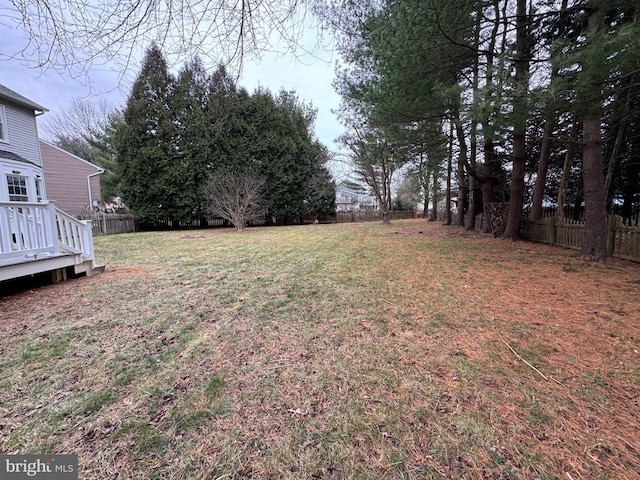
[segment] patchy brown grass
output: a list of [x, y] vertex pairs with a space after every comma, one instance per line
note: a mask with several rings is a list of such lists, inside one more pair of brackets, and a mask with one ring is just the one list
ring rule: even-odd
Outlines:
[[0, 298], [0, 452], [5, 453], [78, 453], [81, 478], [271, 479], [604, 478], [634, 479], [640, 469], [640, 300], [640, 265], [613, 260], [606, 266], [585, 263], [570, 251], [521, 242], [512, 243], [450, 227], [418, 221], [259, 229], [240, 234], [227, 230], [130, 234], [95, 239], [99, 258], [109, 266], [104, 274]]

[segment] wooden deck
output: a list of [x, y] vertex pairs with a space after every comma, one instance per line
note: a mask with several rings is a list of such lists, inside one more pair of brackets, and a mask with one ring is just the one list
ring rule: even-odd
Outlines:
[[93, 248], [93, 240], [90, 223], [78, 220], [57, 209], [53, 203], [0, 202], [0, 281], [4, 281], [51, 271], [54, 276], [66, 275], [66, 269], [73, 268], [73, 273], [90, 275], [105, 270], [102, 266], [96, 265]]

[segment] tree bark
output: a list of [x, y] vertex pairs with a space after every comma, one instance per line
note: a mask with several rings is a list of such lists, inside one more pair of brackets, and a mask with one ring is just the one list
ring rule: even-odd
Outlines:
[[[469, 208], [466, 225], [466, 229], [471, 231], [475, 230], [476, 202], [476, 178], [468, 171], [469, 190], [468, 199]], [[471, 121], [470, 130], [470, 148], [471, 148], [469, 161], [472, 168], [475, 172], [477, 164], [477, 143], [478, 121], [474, 116]], [[472, 88], [473, 104], [477, 105], [479, 101], [479, 85], [480, 55], [476, 55], [474, 59], [472, 79]], [[480, 46], [480, 37], [482, 13], [483, 5], [479, 2], [476, 14], [476, 22], [474, 30], [474, 46]]]
[[424, 205], [422, 217], [427, 220], [428, 216], [429, 196], [429, 190], [427, 187], [424, 191]]
[[468, 157], [466, 139], [462, 123], [459, 117], [459, 112], [456, 110], [454, 120], [456, 132], [456, 137], [458, 141], [459, 149], [458, 170], [457, 174], [458, 184], [458, 205], [457, 203], [458, 216], [456, 224], [459, 226], [464, 226], [464, 209], [466, 201], [465, 197], [464, 178], [465, 180], [464, 166], [468, 164]]
[[561, 218], [565, 216], [564, 209], [566, 201], [569, 180], [572, 166], [574, 161], [578, 130], [578, 124], [575, 120], [571, 129], [569, 142], [565, 154], [562, 176], [558, 192], [556, 216]]
[[[466, 177], [465, 172], [465, 165], [468, 164], [468, 156], [466, 140], [459, 117], [456, 123], [456, 129], [458, 138], [459, 148], [460, 149], [457, 170], [458, 194], [458, 200], [457, 209], [458, 213], [456, 221], [456, 225], [460, 226], [464, 226], [465, 222], [464, 215], [466, 200], [466, 196], [465, 181]], [[455, 113], [459, 116], [459, 111]]]
[[456, 225], [460, 226], [464, 226], [465, 224], [464, 218], [465, 206], [467, 200], [466, 197], [465, 180], [466, 176], [465, 174], [464, 165], [460, 159], [458, 165], [457, 171], [458, 191], [458, 203], [457, 207], [458, 214], [456, 220]]
[[544, 192], [548, 170], [549, 161], [551, 152], [553, 128], [554, 124], [552, 118], [547, 118], [545, 123], [537, 173], [533, 194], [531, 210], [529, 215], [529, 219], [534, 220], [541, 218], [542, 214], [542, 206], [544, 198]]
[[514, 118], [513, 149], [513, 161], [511, 181], [511, 191], [506, 228], [503, 237], [515, 240], [520, 240], [519, 228], [524, 198], [524, 179], [526, 163], [526, 98], [528, 90], [529, 77], [528, 45], [526, 0], [518, 0], [516, 18], [516, 45], [517, 51], [515, 65], [515, 95], [513, 108]]
[[429, 221], [436, 221], [437, 219], [437, 207], [438, 185], [438, 179], [437, 174], [436, 176], [434, 172], [433, 178], [432, 189], [432, 198], [433, 198], [431, 215], [429, 219]]
[[584, 196], [585, 200], [585, 222], [582, 252], [588, 259], [601, 262], [607, 255], [606, 244], [607, 219], [606, 208], [606, 195], [604, 189], [604, 181], [602, 169], [602, 141], [600, 127], [601, 118], [597, 117], [583, 120], [584, 138], [583, 167]]
[[452, 120], [450, 124], [449, 139], [449, 147], [447, 165], [446, 193], [445, 198], [445, 216], [443, 224], [446, 225], [451, 225], [451, 184], [452, 168], [453, 146], [453, 130], [454, 126]]
[[[583, 121], [584, 148], [583, 153], [583, 175], [585, 207], [584, 215], [585, 221], [582, 251], [586, 258], [600, 262], [607, 257], [606, 240], [607, 225], [606, 216], [606, 193], [604, 189], [602, 150], [601, 118], [603, 109], [600, 83], [594, 65], [584, 66], [589, 82], [582, 93], [582, 101], [586, 103], [585, 108], [585, 117]], [[603, 12], [598, 7], [597, 2], [590, 0], [590, 4], [587, 35], [592, 44], [599, 31], [603, 28], [604, 22]]]

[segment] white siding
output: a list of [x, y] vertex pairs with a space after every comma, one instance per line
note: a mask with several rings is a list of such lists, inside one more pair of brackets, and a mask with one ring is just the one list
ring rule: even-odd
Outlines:
[[5, 107], [8, 137], [9, 143], [0, 142], [0, 149], [8, 151], [18, 155], [38, 165], [42, 166], [42, 162], [39, 145], [36, 118], [33, 111], [25, 108], [19, 107], [4, 99], [0, 101]]

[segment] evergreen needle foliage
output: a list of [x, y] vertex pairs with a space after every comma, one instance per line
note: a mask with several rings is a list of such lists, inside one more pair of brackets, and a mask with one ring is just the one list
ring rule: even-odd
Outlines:
[[[116, 149], [123, 201], [129, 206], [138, 223], [147, 226], [175, 225], [200, 219], [209, 211], [232, 222], [239, 229], [257, 215], [265, 213], [279, 223], [301, 222], [304, 218], [332, 215], [335, 211], [335, 185], [325, 165], [329, 158], [328, 150], [314, 139], [313, 129], [316, 112], [312, 107], [300, 102], [294, 92], [281, 91], [277, 96], [266, 90], [259, 89], [252, 95], [238, 86], [222, 66], [210, 75], [197, 57], [186, 64], [175, 79], [169, 72], [162, 53], [157, 46], [152, 46], [147, 52], [140, 74], [134, 85], [124, 113], [124, 121], [116, 127]], [[229, 203], [231, 192], [235, 187], [243, 199], [235, 199], [233, 208]], [[260, 193], [260, 208], [255, 201], [258, 189]]]

